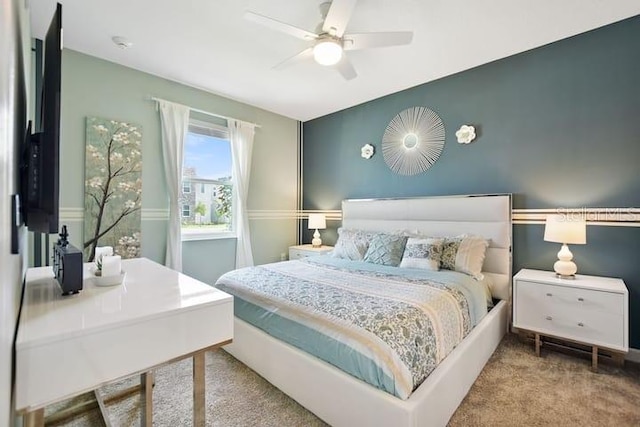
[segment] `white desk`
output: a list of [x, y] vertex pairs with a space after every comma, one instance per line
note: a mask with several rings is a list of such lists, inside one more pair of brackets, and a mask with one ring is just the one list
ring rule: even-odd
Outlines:
[[[126, 273], [124, 284], [110, 287], [98, 287], [93, 284], [88, 269], [91, 264], [85, 264], [83, 289], [79, 294], [63, 297], [50, 267], [28, 269], [25, 293], [16, 342], [16, 411], [27, 414], [27, 422], [39, 423], [46, 405], [92, 390], [121, 378], [148, 371], [167, 362], [190, 356], [194, 356], [194, 425], [204, 425], [204, 350], [231, 342], [233, 335], [233, 298], [224, 292], [146, 259], [123, 260], [123, 269]], [[145, 424], [151, 424], [150, 392], [147, 401]]]

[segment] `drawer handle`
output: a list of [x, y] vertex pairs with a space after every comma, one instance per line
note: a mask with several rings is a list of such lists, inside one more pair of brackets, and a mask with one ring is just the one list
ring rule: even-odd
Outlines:
[[581, 321], [579, 324], [578, 322], [578, 326], [583, 327], [584, 327], [584, 325]]
[[546, 296], [550, 297], [553, 295], [550, 293], [546, 293]]
[[584, 302], [584, 298], [581, 297], [577, 299], [579, 300], [577, 301]]
[[546, 316], [546, 320], [547, 320], [551, 321], [552, 319], [552, 317], [550, 316]]

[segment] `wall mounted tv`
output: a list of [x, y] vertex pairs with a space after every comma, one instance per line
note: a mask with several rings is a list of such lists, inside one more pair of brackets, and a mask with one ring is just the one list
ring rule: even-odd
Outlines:
[[21, 190], [20, 201], [22, 218], [30, 231], [45, 233], [58, 233], [59, 197], [59, 156], [60, 110], [62, 44], [62, 4], [58, 4], [45, 38], [44, 45], [44, 68], [43, 72], [40, 117], [41, 117], [39, 129], [34, 129], [32, 134], [31, 123], [28, 124], [24, 143], [20, 173]]

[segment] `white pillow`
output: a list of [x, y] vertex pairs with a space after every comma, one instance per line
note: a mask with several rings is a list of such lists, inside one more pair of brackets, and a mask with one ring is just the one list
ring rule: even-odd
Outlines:
[[370, 232], [359, 230], [345, 229], [341, 227], [338, 230], [338, 239], [334, 248], [330, 255], [333, 257], [359, 261], [363, 260], [364, 256], [367, 252], [372, 233]]
[[399, 268], [415, 268], [436, 271], [440, 270], [440, 262], [442, 255], [443, 239], [429, 238], [408, 238]]
[[479, 236], [467, 235], [462, 235], [457, 237], [444, 239], [441, 264], [441, 268], [461, 272], [470, 275], [478, 280], [483, 280], [482, 268], [484, 261], [487, 247], [489, 246], [489, 242], [485, 239]]

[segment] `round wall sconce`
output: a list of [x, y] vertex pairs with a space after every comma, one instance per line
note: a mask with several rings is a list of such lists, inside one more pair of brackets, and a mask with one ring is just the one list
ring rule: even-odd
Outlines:
[[436, 162], [442, 151], [445, 140], [445, 131], [443, 122], [435, 112], [425, 107], [413, 107], [402, 111], [390, 121], [384, 133], [382, 141], [382, 151], [385, 162], [393, 172], [403, 175], [414, 175], [426, 171]]

